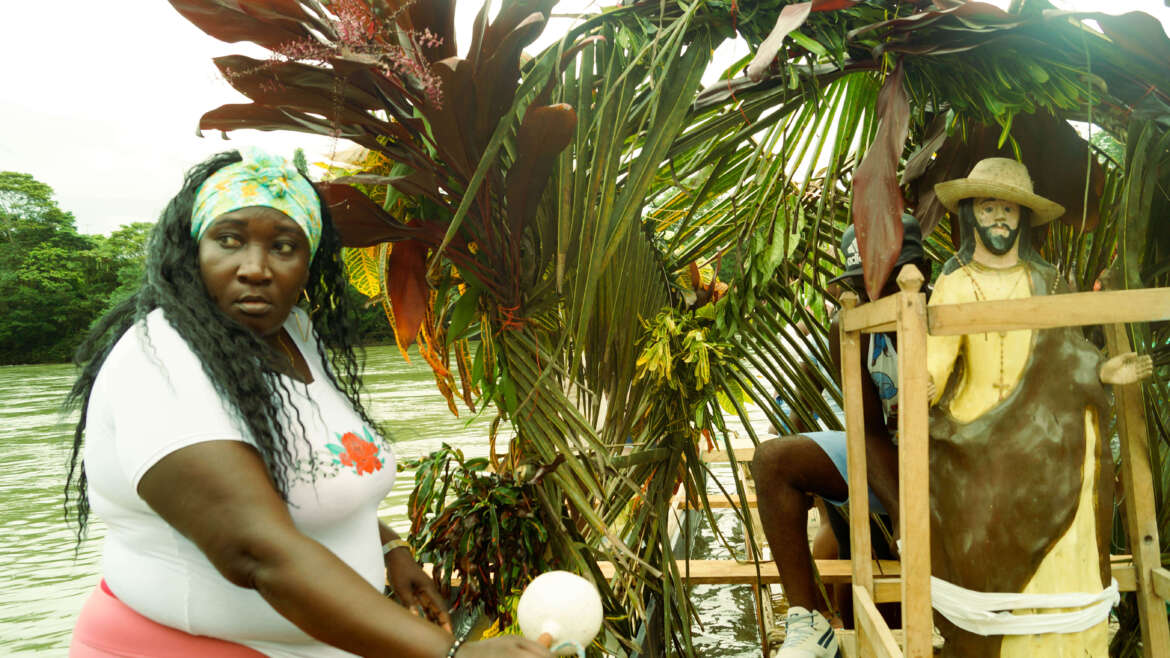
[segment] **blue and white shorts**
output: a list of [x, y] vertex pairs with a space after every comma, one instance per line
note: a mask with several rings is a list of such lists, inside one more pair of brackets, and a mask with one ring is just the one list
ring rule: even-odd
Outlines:
[[[818, 445], [831, 460], [843, 479], [848, 485], [847, 446], [846, 432], [842, 431], [819, 431], [805, 433], [798, 435], [808, 438]], [[869, 500], [871, 513], [886, 514], [885, 509], [878, 500], [871, 489], [869, 493]], [[848, 500], [837, 501], [825, 497], [826, 501], [835, 505], [844, 505]]]

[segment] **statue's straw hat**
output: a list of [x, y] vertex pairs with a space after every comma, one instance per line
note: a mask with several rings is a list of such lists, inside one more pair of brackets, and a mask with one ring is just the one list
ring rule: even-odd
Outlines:
[[941, 203], [950, 211], [957, 212], [958, 202], [968, 198], [990, 198], [1011, 201], [1029, 208], [1033, 211], [1031, 226], [1043, 225], [1064, 214], [1064, 207], [1033, 192], [1033, 184], [1025, 165], [1009, 158], [988, 158], [976, 163], [967, 178], [957, 179], [936, 184], [934, 189]]

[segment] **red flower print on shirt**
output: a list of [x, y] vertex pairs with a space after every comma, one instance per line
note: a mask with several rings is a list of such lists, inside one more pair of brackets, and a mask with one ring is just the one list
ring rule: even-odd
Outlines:
[[335, 455], [334, 461], [346, 467], [352, 467], [357, 475], [374, 472], [383, 468], [384, 461], [380, 456], [381, 448], [374, 440], [367, 428], [362, 428], [367, 438], [363, 438], [352, 432], [337, 435], [341, 445], [330, 443], [326, 444], [327, 448]]

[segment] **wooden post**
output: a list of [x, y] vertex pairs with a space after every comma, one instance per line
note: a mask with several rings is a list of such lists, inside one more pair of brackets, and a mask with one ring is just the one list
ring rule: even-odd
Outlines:
[[902, 621], [904, 632], [904, 655], [910, 658], [929, 658], [933, 655], [932, 641], [933, 619], [930, 592], [931, 559], [930, 554], [929, 464], [928, 448], [929, 432], [926, 349], [926, 298], [920, 291], [925, 279], [914, 265], [904, 265], [896, 280], [899, 285], [897, 323], [899, 363], [898, 376], [899, 497], [902, 576]]
[[853, 589], [856, 608], [854, 613], [857, 636], [857, 654], [865, 658], [899, 658], [903, 655], [900, 651], [895, 638], [876, 607], [868, 592], [864, 589], [855, 585]]
[[[1155, 592], [1154, 570], [1161, 570], [1159, 534], [1154, 504], [1152, 476], [1149, 460], [1148, 443], [1141, 383], [1113, 386], [1121, 447], [1121, 459], [1126, 525], [1136, 573], [1136, 595], [1138, 600], [1143, 644], [1143, 655], [1147, 658], [1170, 656], [1170, 636], [1164, 600]], [[1105, 325], [1108, 354], [1114, 356], [1132, 351], [1124, 324]]]
[[[752, 579], [753, 600], [757, 609], [757, 627], [763, 655], [768, 657], [769, 649], [768, 633], [775, 623], [769, 585], [765, 584], [759, 579]], [[746, 563], [754, 563], [763, 558], [763, 554], [756, 555], [751, 537], [761, 541], [765, 538], [757, 506], [751, 506], [749, 501], [749, 509], [743, 510], [746, 524], [750, 524], [751, 536], [745, 530], [744, 543]], [[751, 500], [756, 498], [756, 486], [750, 468], [750, 460], [738, 462], [741, 481], [744, 483], [745, 492]]]
[[[840, 325], [841, 377], [846, 427], [851, 554], [855, 612], [866, 603], [856, 595], [859, 590], [866, 592], [868, 600], [872, 601], [874, 593], [871, 539], [870, 537], [869, 503], [865, 443], [865, 423], [861, 389], [862, 383], [861, 362], [862, 356], [860, 331], [845, 331], [846, 318], [857, 306], [859, 299], [855, 293], [846, 293], [842, 298], [843, 313]], [[865, 627], [856, 623], [859, 647], [865, 647]]]

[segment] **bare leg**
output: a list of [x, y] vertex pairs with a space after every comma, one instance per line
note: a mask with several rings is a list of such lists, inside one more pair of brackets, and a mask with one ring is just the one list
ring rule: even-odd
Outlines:
[[[813, 560], [832, 559], [840, 558], [838, 543], [835, 535], [827, 517], [827, 505], [822, 498], [817, 498], [815, 503], [820, 516], [820, 526], [811, 546]], [[828, 593], [832, 600], [834, 615], [825, 616], [834, 627], [839, 628], [844, 626], [843, 618], [851, 618], [851, 592], [848, 586], [839, 584], [826, 587]]]
[[[867, 478], [870, 489], [885, 509], [891, 521], [891, 531], [894, 539], [900, 538], [900, 517], [898, 489], [898, 448], [887, 436], [866, 435]], [[891, 549], [897, 550], [892, 544]]]
[[829, 606], [820, 595], [815, 581], [807, 534], [807, 516], [814, 494], [837, 500], [845, 499], [848, 495], [845, 482], [830, 459], [816, 443], [801, 435], [769, 440], [757, 447], [752, 465], [758, 496], [758, 507], [762, 525], [779, 572], [780, 578], [790, 605], [820, 611], [828, 616]]

